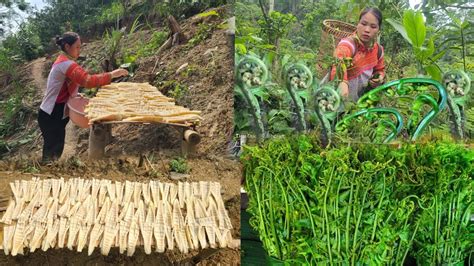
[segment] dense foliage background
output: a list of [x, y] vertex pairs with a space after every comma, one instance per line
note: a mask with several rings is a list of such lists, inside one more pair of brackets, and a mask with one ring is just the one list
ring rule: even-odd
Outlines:
[[[334, 62], [332, 55], [335, 43], [331, 36], [322, 31], [322, 24], [325, 19], [335, 19], [356, 25], [361, 11], [366, 7], [377, 6], [382, 12], [383, 20], [379, 42], [384, 46], [387, 81], [410, 77], [428, 77], [442, 82], [442, 75], [453, 70], [461, 70], [471, 77], [474, 70], [474, 28], [473, 23], [474, 5], [468, 1], [445, 1], [425, 0], [414, 6], [410, 6], [410, 1], [380, 0], [344, 0], [334, 1], [294, 0], [290, 1], [270, 0], [243, 0], [237, 1], [235, 10], [237, 26], [236, 45], [236, 62], [248, 54], [262, 59], [269, 71], [268, 81], [252, 90], [259, 104], [262, 123], [269, 135], [285, 134], [295, 131], [295, 106], [287, 92], [284, 77], [285, 67], [297, 62], [305, 64], [314, 76], [313, 86], [300, 94], [309, 125], [312, 121], [310, 96], [317, 89], [317, 85]], [[236, 111], [235, 120], [236, 132], [252, 132], [252, 117], [248, 115], [248, 105], [238, 93], [235, 98]], [[474, 128], [472, 90], [465, 98], [463, 114], [466, 129]], [[439, 116], [437, 126], [449, 131], [447, 111]], [[465, 134], [472, 137], [472, 132]]]

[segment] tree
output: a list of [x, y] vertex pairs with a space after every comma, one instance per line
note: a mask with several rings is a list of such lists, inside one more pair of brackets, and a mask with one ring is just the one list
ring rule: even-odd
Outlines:
[[29, 4], [27, 3], [23, 0], [1, 0], [0, 3], [0, 37], [3, 37], [6, 32], [5, 33], [5, 28], [11, 28], [12, 26], [13, 19], [19, 16], [18, 10], [22, 11], [26, 11], [25, 12], [29, 10]]

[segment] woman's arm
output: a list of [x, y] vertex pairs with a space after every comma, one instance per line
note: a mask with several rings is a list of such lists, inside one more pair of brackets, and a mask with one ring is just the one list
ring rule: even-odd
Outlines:
[[90, 75], [79, 65], [75, 62], [73, 62], [68, 69], [65, 75], [74, 82], [79, 84], [83, 87], [88, 88], [92, 88], [110, 84], [112, 78], [115, 78], [128, 75], [128, 71], [124, 69], [117, 69], [110, 72], [103, 73]]
[[[334, 57], [338, 59], [340, 61], [351, 58], [352, 59], [355, 52], [355, 43], [351, 40], [347, 38], [345, 38], [340, 41], [336, 48], [334, 52]], [[331, 70], [331, 80], [333, 80], [336, 76], [336, 68], [334, 65]], [[343, 75], [342, 80], [348, 81], [347, 70], [348, 69], [343, 69]]]
[[66, 77], [76, 83], [80, 84], [80, 86], [87, 88], [91, 88], [103, 86], [111, 83], [112, 76], [111, 72], [104, 73], [92, 75], [88, 74], [80, 65], [75, 62], [73, 62], [69, 67], [66, 73]]
[[[352, 58], [354, 53], [355, 53], [355, 44], [349, 39], [344, 39], [340, 41], [334, 52], [334, 57], [338, 59], [342, 62], [343, 62], [343, 60], [348, 58]], [[343, 73], [342, 74], [342, 80], [338, 86], [341, 96], [346, 97], [349, 95], [348, 78], [347, 70], [347, 66], [343, 68], [342, 69]], [[334, 80], [336, 77], [336, 67], [338, 66], [333, 66], [331, 70], [330, 80]]]

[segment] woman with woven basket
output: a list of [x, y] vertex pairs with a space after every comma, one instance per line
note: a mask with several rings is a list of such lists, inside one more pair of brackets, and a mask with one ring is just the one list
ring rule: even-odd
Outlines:
[[382, 23], [382, 15], [379, 9], [375, 8], [365, 8], [360, 15], [356, 30], [353, 34], [348, 37], [341, 40], [334, 51], [334, 56], [338, 59], [338, 64], [331, 69], [331, 80], [337, 79], [340, 80], [339, 87], [340, 94], [344, 97], [357, 101], [368, 89], [376, 87], [383, 84], [385, 76], [384, 67], [385, 69], [383, 48], [377, 41], [377, 37], [380, 32], [380, 28]]

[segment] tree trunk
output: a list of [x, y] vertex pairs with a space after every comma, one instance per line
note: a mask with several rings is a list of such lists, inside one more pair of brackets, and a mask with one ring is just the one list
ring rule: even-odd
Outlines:
[[275, 4], [274, 0], [269, 0], [269, 5], [268, 14], [270, 14], [273, 10], [274, 12], [274, 8]]
[[168, 23], [171, 33], [170, 35], [173, 41], [173, 45], [174, 45], [186, 42], [186, 38], [184, 34], [182, 32], [181, 28], [175, 18], [171, 15], [169, 16], [168, 17]]

